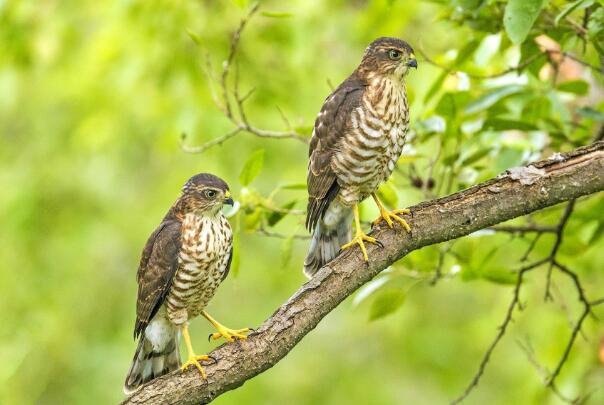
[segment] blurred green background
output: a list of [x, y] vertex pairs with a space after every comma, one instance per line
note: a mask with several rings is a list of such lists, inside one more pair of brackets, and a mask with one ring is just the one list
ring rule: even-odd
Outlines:
[[[291, 235], [304, 235], [305, 183], [307, 145], [295, 139], [274, 140], [243, 133], [201, 154], [184, 153], [179, 136], [186, 132], [185, 144], [194, 147], [228, 132], [232, 127], [212, 98], [212, 84], [204, 72], [208, 55], [216, 76], [229, 50], [230, 36], [249, 7], [246, 1], [2, 1], [0, 6], [0, 404], [115, 403], [123, 398], [122, 385], [136, 345], [132, 339], [136, 291], [135, 275], [142, 246], [191, 175], [206, 170], [227, 179], [242, 208], [231, 220], [238, 231], [238, 263], [209, 306], [209, 313], [231, 327], [258, 326], [305, 281], [300, 268], [308, 242]], [[504, 1], [409, 2], [380, 0], [298, 1], [265, 1], [244, 32], [237, 60], [242, 91], [256, 88], [246, 105], [249, 119], [260, 128], [284, 130], [283, 114], [295, 130], [307, 136], [325, 96], [355, 68], [367, 43], [380, 35], [403, 37], [418, 50], [419, 68], [408, 79], [415, 139], [383, 193], [388, 201], [402, 207], [464, 188], [515, 166], [590, 142], [602, 121], [602, 76], [580, 64], [562, 89], [559, 80], [547, 75], [547, 58], [536, 58], [522, 77], [506, 75], [490, 81], [478, 75], [495, 75], [540, 51], [534, 41], [553, 20], [543, 13], [523, 45], [511, 43], [501, 24]], [[470, 380], [507, 309], [517, 268], [533, 237], [487, 232], [413, 253], [330, 314], [281, 363], [237, 389], [218, 398], [215, 404], [340, 404], [445, 403], [459, 395]], [[545, 267], [529, 274], [521, 294], [525, 310], [515, 314], [515, 321], [494, 354], [481, 383], [466, 403], [561, 403], [543, 384], [544, 376], [519, 346], [530, 344], [537, 362], [551, 371], [559, 360], [581, 308], [569, 279], [554, 271], [554, 301], [544, 302]], [[603, 224], [604, 200], [601, 194], [579, 201], [566, 229], [559, 259], [579, 274], [589, 298], [603, 296], [604, 239]], [[559, 389], [569, 396], [591, 393], [590, 403], [603, 403], [604, 369], [597, 356], [604, 325], [589, 317], [558, 380]], [[594, 21], [583, 43], [564, 20], [579, 21], [588, 7], [601, 16], [601, 1], [580, 3], [549, 33], [558, 45], [597, 66], [601, 59], [590, 35], [600, 35], [604, 19]], [[192, 322], [193, 344], [201, 354], [216, 346], [206, 341], [211, 326], [202, 319]], [[557, 223], [563, 208], [554, 206], [530, 219], [545, 226]], [[540, 238], [530, 258], [546, 257], [555, 238], [547, 234]], [[450, 74], [426, 61], [419, 49], [443, 66], [456, 66]], [[551, 2], [547, 11], [559, 16], [567, 2]], [[434, 189], [417, 188], [418, 180], [434, 177]], [[431, 285], [440, 257], [444, 278]], [[246, 180], [253, 165], [260, 172], [248, 185]], [[363, 211], [367, 221], [376, 214], [369, 203]]]

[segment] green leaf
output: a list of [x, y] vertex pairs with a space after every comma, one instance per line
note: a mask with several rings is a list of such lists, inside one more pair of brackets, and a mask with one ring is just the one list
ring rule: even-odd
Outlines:
[[293, 16], [293, 14], [288, 12], [265, 11], [264, 11], [262, 11], [261, 14], [263, 16], [273, 18], [288, 18]]
[[492, 148], [482, 148], [484, 149], [480, 149], [469, 156], [462, 161], [462, 165], [471, 165], [486, 156], [491, 152]]
[[379, 293], [371, 305], [369, 313], [369, 318], [371, 321], [381, 318], [394, 312], [402, 305], [405, 299], [405, 292], [401, 289], [389, 288]]
[[592, 5], [594, 1], [592, 0], [577, 0], [570, 3], [565, 6], [562, 10], [556, 17], [554, 21], [555, 26], [558, 26], [560, 21], [580, 6], [581, 9], [588, 7]]
[[535, 125], [527, 122], [505, 119], [492, 118], [486, 120], [483, 126], [486, 129], [497, 131], [511, 130], [514, 129], [524, 131], [531, 131], [539, 129]]
[[456, 162], [459, 157], [459, 152], [457, 152], [449, 155], [442, 159], [442, 163], [446, 166], [451, 166]]
[[263, 166], [264, 160], [264, 156], [265, 152], [262, 148], [252, 153], [246, 162], [239, 176], [240, 182], [243, 186], [248, 186], [259, 174]]
[[544, 2], [544, 0], [509, 0], [506, 6], [503, 19], [505, 30], [508, 36], [514, 44], [520, 44], [526, 39], [534, 23], [539, 15]]
[[570, 80], [572, 81], [561, 82], [557, 87], [558, 90], [564, 92], [576, 94], [582, 96], [587, 94], [589, 90], [589, 84], [582, 80]]
[[523, 90], [523, 86], [519, 85], [510, 85], [508, 86], [500, 87], [481, 97], [475, 101], [469, 104], [465, 109], [465, 113], [469, 114], [473, 114], [487, 109], [492, 106], [499, 101], [511, 95], [519, 92]]
[[191, 30], [187, 29], [187, 33], [192, 40], [198, 45], [202, 45], [202, 41], [200, 36]]
[[[277, 211], [271, 211], [267, 216], [267, 222], [270, 227], [272, 227], [278, 223], [287, 213], [285, 212]], [[296, 204], [297, 200], [292, 200], [281, 207], [281, 211], [289, 211]]]
[[293, 248], [293, 244], [294, 238], [293, 234], [283, 240], [283, 242], [281, 246], [281, 267], [287, 267], [289, 264], [291, 260]]
[[600, 225], [600, 221], [595, 219], [585, 223], [583, 223], [579, 230], [578, 235], [579, 240], [585, 245], [589, 245], [593, 239]]

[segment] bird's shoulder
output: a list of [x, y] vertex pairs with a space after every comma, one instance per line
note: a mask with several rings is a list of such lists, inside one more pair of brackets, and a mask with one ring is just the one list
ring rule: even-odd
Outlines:
[[338, 86], [325, 100], [320, 111], [316, 117], [310, 151], [312, 152], [316, 147], [321, 147], [331, 146], [342, 134], [350, 120], [350, 112], [361, 105], [363, 93], [366, 87], [363, 81], [361, 81], [354, 73]]

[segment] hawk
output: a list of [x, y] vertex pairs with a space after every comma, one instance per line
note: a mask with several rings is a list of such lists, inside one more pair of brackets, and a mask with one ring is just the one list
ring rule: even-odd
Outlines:
[[[249, 328], [234, 330], [223, 326], [203, 310], [229, 272], [233, 251], [231, 227], [221, 211], [223, 204], [233, 204], [228, 185], [221, 179], [211, 174], [203, 173], [191, 177], [183, 187], [181, 195], [171, 207], [156, 230], [150, 236], [143, 250], [137, 274], [138, 287], [137, 314], [133, 336], [140, 339], [124, 387], [125, 394], [129, 394], [145, 383], [180, 367], [183, 371], [189, 366], [195, 366], [205, 379], [205, 372], [200, 362], [211, 359], [205, 355], [196, 355], [192, 347], [188, 326], [188, 321], [199, 315], [204, 316], [218, 331], [210, 336], [215, 340], [224, 337], [228, 342], [238, 339], [245, 339]], [[182, 332], [188, 353], [188, 360], [181, 366], [179, 351], [179, 337]]]
[[[364, 242], [380, 243], [362, 231], [359, 217], [358, 204], [371, 195], [379, 208], [380, 216], [374, 223], [384, 220], [391, 228], [396, 220], [409, 232], [409, 225], [399, 214], [410, 213], [405, 208], [388, 212], [378, 198], [376, 192], [380, 184], [389, 178], [402, 151], [409, 125], [409, 110], [406, 93], [405, 78], [411, 68], [418, 68], [412, 47], [404, 41], [396, 38], [382, 37], [372, 42], [366, 49], [359, 66], [325, 101], [316, 119], [310, 144], [307, 183], [309, 197], [306, 221], [306, 226], [312, 233], [310, 248], [304, 263], [304, 273], [310, 277], [321, 267], [335, 257], [340, 250], [359, 245], [366, 262], [368, 257]], [[351, 223], [354, 216], [356, 235], [351, 239]]]

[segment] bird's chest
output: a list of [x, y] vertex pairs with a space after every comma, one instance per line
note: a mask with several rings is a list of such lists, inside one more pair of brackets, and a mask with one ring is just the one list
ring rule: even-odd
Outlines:
[[340, 155], [336, 157], [336, 170], [340, 178], [344, 178], [346, 183], [366, 194], [372, 192], [384, 181], [390, 176], [402, 152], [408, 127], [408, 106], [403, 88], [392, 85], [384, 85], [379, 91], [368, 89], [361, 105], [352, 112], [350, 129], [342, 145]]
[[189, 214], [183, 221], [181, 247], [178, 259], [179, 265], [174, 278], [168, 301], [168, 312], [171, 318], [186, 320], [197, 316], [213, 296], [216, 289], [222, 280], [228, 268], [228, 260], [232, 242], [232, 232], [227, 220], [222, 215], [208, 218]]

